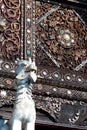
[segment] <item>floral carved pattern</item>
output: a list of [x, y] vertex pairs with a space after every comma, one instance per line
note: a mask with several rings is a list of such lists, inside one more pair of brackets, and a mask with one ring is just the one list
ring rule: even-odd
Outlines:
[[[36, 22], [37, 28], [36, 32], [37, 46], [37, 64], [39, 63], [39, 65], [47, 65], [52, 66], [49, 61], [48, 59], [50, 59], [52, 64], [54, 61], [53, 66], [56, 66], [65, 69], [67, 68], [71, 70], [80, 70], [85, 72], [86, 70], [86, 65], [87, 59], [86, 61], [87, 51], [87, 32], [87, 28], [84, 23], [79, 14], [73, 9], [68, 8], [64, 8], [61, 6], [60, 5], [58, 6], [42, 2], [38, 2], [40, 3], [36, 3]], [[79, 66], [80, 64], [85, 67], [80, 68]], [[45, 56], [44, 54], [45, 52]], [[38, 62], [39, 60], [40, 62]], [[83, 63], [84, 62], [86, 63]]]
[[0, 43], [0, 48], [1, 52], [0, 53], [0, 57], [5, 59], [12, 60], [14, 61], [18, 56], [19, 58], [20, 52], [20, 0], [13, 0], [15, 1], [7, 0], [2, 0], [4, 1], [0, 1], [0, 38], [1, 36]]
[[[79, 14], [73, 9], [65, 7], [62, 7], [62, 5], [57, 5], [49, 4], [44, 2], [36, 1], [36, 7], [34, 0], [25, 0], [27, 1], [21, 0], [22, 1], [17, 0], [11, 1], [13, 0], [1, 0], [0, 3], [0, 57], [3, 59], [9, 59], [5, 61], [0, 59], [0, 107], [13, 105], [15, 99], [16, 83], [15, 74], [15, 70], [18, 66], [13, 62], [8, 62], [14, 60], [19, 57], [27, 59], [31, 56], [34, 61], [35, 59], [38, 69], [37, 73], [38, 77], [36, 84], [34, 84], [33, 95], [36, 105], [36, 110], [46, 112], [46, 116], [51, 116], [55, 122], [60, 123], [64, 123], [78, 125], [82, 125], [80, 126], [86, 125], [87, 129], [87, 114], [86, 116], [87, 110], [87, 76], [83, 72], [87, 71], [87, 51], [86, 47], [87, 37], [87, 28], [84, 23]], [[36, 25], [36, 34], [35, 32], [35, 23]], [[78, 70], [82, 70], [77, 72], [74, 70]], [[35, 21], [35, 14], [36, 16], [36, 24]], [[35, 35], [37, 36], [35, 40]], [[35, 56], [36, 53], [36, 58]]]

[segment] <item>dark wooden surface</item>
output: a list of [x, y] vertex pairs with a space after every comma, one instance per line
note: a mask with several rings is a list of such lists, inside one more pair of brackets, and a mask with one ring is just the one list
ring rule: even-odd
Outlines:
[[80, 129], [67, 127], [66, 125], [66, 127], [58, 126], [57, 127], [46, 125], [42, 125], [36, 124], [36, 130], [46, 129], [49, 130], [82, 130]]
[[[87, 0], [49, 0], [49, 1], [53, 3], [56, 2], [65, 4], [69, 5], [73, 5], [77, 7], [87, 8], [85, 7], [87, 7]], [[42, 1], [47, 2], [48, 0], [39, 0]]]

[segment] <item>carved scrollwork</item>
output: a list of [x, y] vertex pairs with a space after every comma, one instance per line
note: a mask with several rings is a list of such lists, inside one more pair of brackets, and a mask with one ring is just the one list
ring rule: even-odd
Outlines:
[[72, 125], [70, 124], [79, 125], [77, 124], [84, 125], [82, 124], [86, 125], [85, 122], [85, 118], [86, 120], [87, 116], [85, 115], [87, 111], [86, 108], [87, 104], [86, 104], [83, 102], [74, 101], [74, 100], [72, 101], [64, 99], [58, 98], [48, 97], [43, 96], [39, 95], [41, 96], [34, 95], [34, 96], [36, 103], [36, 108], [40, 110], [41, 109], [48, 113], [49, 113], [50, 116], [53, 117], [56, 122], [62, 123], [66, 123], [67, 125], [67, 122], [69, 126], [69, 124]]
[[[82, 113], [83, 109], [85, 114], [87, 110], [86, 108], [87, 104], [87, 103], [82, 103], [86, 105], [82, 105], [80, 99], [79, 101], [75, 100], [74, 99], [78, 97], [81, 99], [86, 97], [86, 94], [85, 87], [81, 90], [80, 88], [80, 91], [75, 87], [81, 85], [81, 87], [86, 85], [87, 81], [84, 78], [84, 73], [86, 73], [87, 69], [87, 51], [86, 46], [87, 38], [87, 28], [86, 24], [81, 17], [80, 13], [76, 13], [82, 10], [79, 9], [66, 7], [62, 5], [56, 5], [58, 6], [48, 3], [50, 4], [40, 1], [36, 1], [36, 29], [37, 27], [36, 34], [36, 60], [38, 68], [38, 74], [41, 79], [40, 80], [40, 84], [37, 84], [34, 90], [35, 96], [37, 109], [41, 109], [49, 113], [57, 122], [61, 123], [65, 123], [77, 125], [80, 124], [81, 126], [84, 125], [82, 124], [87, 125], [87, 116], [83, 117]], [[59, 112], [57, 111], [58, 107], [58, 102], [56, 102], [60, 99], [56, 97], [61, 97], [59, 103], [60, 101], [60, 107]], [[71, 84], [69, 89], [64, 89], [64, 85], [65, 83], [65, 88], [67, 88], [67, 83]], [[72, 90], [71, 89], [71, 85], [75, 85]], [[79, 71], [77, 75], [77, 77], [75, 71]], [[55, 65], [55, 72], [53, 69]], [[57, 86], [59, 83], [60, 82], [60, 86]], [[41, 65], [42, 69], [39, 69]], [[57, 84], [55, 86], [55, 84], [57, 80]], [[86, 9], [85, 14], [85, 16], [87, 11]]]
[[12, 55], [15, 61], [15, 56], [19, 55], [18, 54], [18, 50], [19, 50], [17, 43], [16, 45], [13, 40], [9, 39], [8, 40], [4, 40], [2, 44], [3, 44], [2, 50], [3, 48], [4, 52], [4, 54], [2, 51], [2, 53], [5, 58], [6, 55], [8, 59], [10, 59]]
[[[38, 2], [40, 3], [36, 3], [36, 22], [37, 28], [36, 33], [36, 37], [38, 40], [36, 41], [37, 43], [37, 64], [39, 63], [39, 65], [45, 65], [45, 63], [41, 61], [44, 61], [45, 58], [46, 60], [51, 59], [51, 62], [55, 62], [53, 64], [58, 67], [65, 69], [67, 68], [71, 70], [80, 70], [85, 72], [86, 70], [86, 64], [82, 63], [86, 61], [87, 52], [86, 47], [87, 28], [86, 25], [80, 16], [75, 10], [76, 9], [64, 8], [63, 9], [62, 5], [57, 6], [57, 7], [51, 4], [46, 3], [42, 2]], [[48, 58], [46, 59], [46, 56], [42, 55], [45, 53], [46, 54]], [[42, 58], [39, 59], [39, 55], [43, 56], [42, 57]], [[46, 65], [48, 64], [50, 66], [49, 60], [46, 64]], [[40, 51], [39, 53], [38, 51], [39, 49]], [[77, 66], [81, 65], [80, 66], [80, 67]], [[42, 62], [39, 62], [40, 61]]]
[[20, 6], [20, 0], [13, 0], [15, 1], [9, 0], [3, 0], [5, 4], [7, 7], [13, 9], [21, 7]]
[[19, 10], [20, 9], [16, 10], [7, 9], [5, 13], [4, 11], [4, 16], [8, 21], [12, 22], [13, 20], [20, 19], [20, 14]]
[[[37, 84], [34, 85], [33, 96], [36, 104], [36, 108], [45, 112], [49, 114], [53, 118], [55, 122], [62, 123], [78, 125], [87, 125], [87, 114], [86, 116], [87, 110], [87, 81], [86, 76], [82, 73], [73, 71], [77, 65], [77, 70], [81, 64], [83, 68], [83, 72], [87, 71], [86, 67], [87, 59], [86, 61], [87, 51], [86, 47], [87, 35], [87, 29], [84, 23], [74, 9], [64, 8], [60, 5], [56, 6], [47, 3], [41, 2], [36, 3], [36, 28], [37, 26], [36, 35], [36, 61], [38, 68], [38, 79]], [[34, 8], [35, 2], [32, 0], [26, 0], [26, 2], [18, 0], [0, 0], [0, 40], [0, 57], [6, 59], [10, 60], [14, 60], [21, 55], [27, 59], [32, 56], [32, 52], [34, 53], [33, 57], [35, 58], [35, 34], [34, 30], [35, 20], [35, 6]], [[15, 76], [14, 72], [17, 66], [14, 63], [0, 60], [0, 70], [4, 70], [2, 72], [0, 71], [0, 107], [3, 107], [5, 105], [13, 105], [15, 96], [15, 89], [16, 83]], [[25, 15], [23, 11], [25, 5]], [[25, 44], [23, 46], [23, 40], [25, 40]], [[22, 36], [25, 32], [25, 37]], [[26, 47], [24, 52], [23, 47]], [[20, 47], [22, 48], [20, 53]], [[24, 27], [24, 21], [25, 23], [25, 28]], [[25, 30], [23, 34], [23, 29]], [[56, 65], [58, 67], [53, 67]], [[3, 72], [8, 72], [4, 74]], [[11, 73], [13, 77], [9, 74]]]
[[12, 0], [3, 0], [2, 2], [1, 0], [0, 8], [1, 6], [0, 13], [1, 17], [0, 19], [1, 23], [0, 21], [1, 30], [0, 33], [1, 31], [0, 35], [3, 37], [1, 45], [1, 58], [8, 59], [8, 60], [12, 60], [14, 61], [18, 56], [19, 58], [21, 46], [20, 41], [21, 41], [20, 34], [21, 33], [20, 30], [21, 32], [20, 25], [20, 17], [21, 19], [20, 14], [21, 10], [20, 9], [20, 0], [10, 1]]
[[11, 26], [12, 30], [16, 31], [20, 31], [20, 25], [17, 20], [15, 22], [14, 20], [11, 24]]

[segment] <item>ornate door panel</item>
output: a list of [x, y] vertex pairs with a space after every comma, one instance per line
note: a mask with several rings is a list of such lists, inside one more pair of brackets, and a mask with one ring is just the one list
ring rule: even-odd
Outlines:
[[[87, 118], [86, 114], [87, 108], [86, 110], [87, 90], [87, 77], [86, 73], [87, 69], [87, 46], [86, 48], [87, 40], [87, 32], [86, 21], [83, 20], [80, 8], [71, 8], [62, 4], [63, 5], [57, 4], [55, 5], [53, 4], [41, 2], [36, 2], [36, 29], [37, 27], [36, 34], [36, 60], [38, 68], [38, 75], [39, 77], [38, 82], [40, 82], [40, 84], [36, 85], [35, 90], [36, 88], [35, 92], [39, 95], [37, 98], [40, 103], [38, 101], [37, 106], [37, 108], [43, 110], [44, 110], [50, 114], [56, 122], [61, 123], [65, 123], [77, 125], [86, 125], [86, 118]], [[86, 14], [85, 10], [82, 11]]]
[[78, 7], [72, 5], [72, 6], [64, 4], [59, 4], [58, 2], [50, 1], [47, 2], [27, 0], [26, 1], [20, 0], [15, 0], [15, 2], [7, 1], [3, 0], [0, 4], [1, 8], [1, 23], [0, 27], [1, 27], [0, 33], [1, 41], [0, 47], [1, 51], [0, 58], [1, 56], [0, 67], [0, 97], [1, 95], [0, 101], [1, 111], [4, 110], [4, 105], [8, 105], [10, 107], [13, 103], [15, 96], [15, 84], [16, 86], [15, 74], [14, 72], [17, 66], [14, 62], [17, 58], [26, 59], [30, 57], [35, 60], [38, 68], [38, 78], [37, 82], [34, 86], [33, 92], [37, 110], [37, 123], [47, 123], [51, 124], [55, 122], [53, 125], [66, 124], [70, 126], [74, 126], [83, 128], [87, 128], [87, 79], [87, 22], [86, 13], [87, 15], [87, 10], [83, 8], [82, 9]]

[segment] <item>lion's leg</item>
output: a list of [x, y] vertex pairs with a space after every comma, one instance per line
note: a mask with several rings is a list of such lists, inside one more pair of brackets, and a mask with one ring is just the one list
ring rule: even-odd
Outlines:
[[34, 121], [32, 122], [27, 122], [26, 125], [26, 129], [24, 130], [35, 130], [35, 122]]
[[14, 119], [12, 123], [12, 125], [11, 130], [22, 130], [22, 127], [21, 129], [22, 125], [22, 122], [20, 120], [16, 119]]

